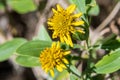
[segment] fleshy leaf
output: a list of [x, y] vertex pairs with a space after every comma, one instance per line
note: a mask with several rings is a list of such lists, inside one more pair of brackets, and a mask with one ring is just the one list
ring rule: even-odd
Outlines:
[[10, 7], [11, 5], [11, 8], [17, 12], [22, 14], [30, 12], [36, 10], [37, 7], [36, 6], [33, 1], [34, 0], [7, 0], [7, 3]]
[[40, 40], [32, 40], [34, 41], [30, 41], [24, 44], [20, 47], [17, 49], [17, 53], [21, 55], [26, 55], [30, 56], [39, 57], [41, 51], [45, 49], [46, 48], [51, 46], [51, 42]]
[[20, 55], [16, 58], [16, 62], [20, 65], [25, 67], [29, 67], [40, 66], [39, 58], [38, 57], [28, 56], [24, 56]]
[[119, 65], [120, 59], [120, 48], [118, 49], [114, 51], [113, 51], [107, 55], [105, 56], [99, 61], [95, 64], [95, 69], [96, 73], [105, 74], [114, 72], [120, 69], [120, 63]]
[[26, 40], [21, 38], [17, 38], [19, 39], [14, 39], [5, 43], [1, 45], [0, 46], [0, 61], [3, 61], [8, 59], [12, 54], [16, 52], [16, 49], [22, 45], [22, 44], [26, 42]]

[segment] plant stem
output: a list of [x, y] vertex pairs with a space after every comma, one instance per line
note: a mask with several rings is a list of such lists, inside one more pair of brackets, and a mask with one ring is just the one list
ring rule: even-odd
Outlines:
[[86, 49], [89, 56], [89, 58], [87, 62], [87, 67], [84, 74], [85, 74], [86, 78], [85, 76], [85, 80], [91, 80], [91, 66], [90, 66], [92, 61], [92, 57], [91, 53], [89, 49], [90, 47], [89, 46], [89, 42], [90, 41], [86, 40], [86, 44], [87, 48], [86, 46], [87, 49]]

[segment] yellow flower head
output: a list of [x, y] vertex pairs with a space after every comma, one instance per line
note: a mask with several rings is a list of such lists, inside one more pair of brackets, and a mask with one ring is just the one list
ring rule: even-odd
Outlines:
[[53, 42], [51, 48], [47, 48], [42, 51], [40, 55], [40, 62], [42, 66], [42, 69], [46, 71], [44, 72], [50, 72], [51, 76], [54, 76], [54, 69], [55, 67], [58, 71], [62, 72], [61, 71], [67, 67], [64, 65], [69, 63], [67, 59], [64, 57], [69, 54], [70, 54], [70, 51], [64, 51], [64, 50], [60, 48], [60, 43], [59, 42], [57, 43]]
[[72, 47], [73, 47], [73, 42], [72, 44], [71, 35], [70, 37], [71, 33], [75, 33], [77, 31], [83, 33], [85, 32], [81, 29], [78, 30], [74, 27], [77, 26], [85, 24], [84, 23], [84, 22], [80, 20], [78, 21], [75, 20], [75, 19], [80, 17], [82, 14], [82, 13], [77, 14], [73, 14], [74, 9], [75, 11], [76, 5], [73, 4], [69, 6], [66, 10], [62, 8], [58, 3], [57, 5], [57, 10], [53, 9], [52, 10], [54, 14], [51, 18], [48, 19], [48, 21], [49, 29], [53, 30], [53, 33], [52, 38], [56, 38], [59, 37], [61, 42], [65, 42], [66, 43]]

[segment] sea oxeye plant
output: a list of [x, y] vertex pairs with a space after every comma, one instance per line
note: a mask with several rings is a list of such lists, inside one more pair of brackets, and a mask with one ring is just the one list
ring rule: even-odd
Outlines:
[[[62, 5], [57, 3], [55, 7], [51, 9], [52, 13], [48, 18], [46, 22], [47, 26], [41, 26], [41, 28], [39, 32], [40, 35], [35, 36], [32, 40], [28, 41], [26, 39], [22, 38], [16, 38], [12, 40], [0, 45], [0, 60], [1, 62], [8, 59], [11, 55], [15, 55], [16, 57], [15, 61], [20, 65], [24, 67], [30, 67], [32, 68], [37, 66], [43, 70], [49, 77], [46, 78], [49, 80], [100, 80], [104, 80], [106, 75], [113, 74], [111, 73], [119, 72], [120, 66], [120, 38], [116, 36], [118, 35], [112, 34], [111, 35], [105, 38], [100, 36], [98, 33], [98, 35], [94, 33], [92, 38], [90, 36], [90, 25], [91, 15], [95, 15], [94, 16], [98, 15], [99, 11], [99, 6], [97, 5], [95, 0], [69, 0], [69, 5], [67, 8], [60, 6]], [[98, 51], [100, 51], [101, 50], [105, 52], [105, 54], [104, 55], [100, 56]], [[94, 41], [91, 40], [97, 37], [98, 38]], [[50, 34], [51, 36], [48, 35]]]
[[81, 28], [79, 29], [74, 28], [84, 24], [84, 21], [80, 20], [78, 21], [74, 20], [77, 18], [81, 18], [79, 17], [83, 15], [82, 14], [81, 12], [77, 14], [73, 14], [73, 12], [76, 8], [76, 5], [73, 4], [69, 6], [66, 10], [62, 8], [58, 3], [57, 6], [57, 10], [53, 9], [55, 8], [52, 9], [53, 13], [54, 13], [52, 17], [48, 19], [48, 22], [49, 28], [47, 28], [53, 30], [52, 38], [56, 38], [59, 37], [61, 42], [64, 42], [72, 47], [73, 47], [73, 43], [70, 35], [72, 34], [70, 33], [75, 34], [75, 32], [77, 32], [84, 33], [84, 32]]

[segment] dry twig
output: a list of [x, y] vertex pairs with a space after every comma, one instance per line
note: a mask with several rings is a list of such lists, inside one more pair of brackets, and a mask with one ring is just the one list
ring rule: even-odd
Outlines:
[[92, 44], [94, 44], [98, 38], [99, 37], [101, 36], [100, 33], [101, 30], [107, 26], [116, 15], [120, 9], [120, 1], [119, 1], [114, 8], [107, 18], [102, 22], [92, 34], [91, 38], [92, 40]]

